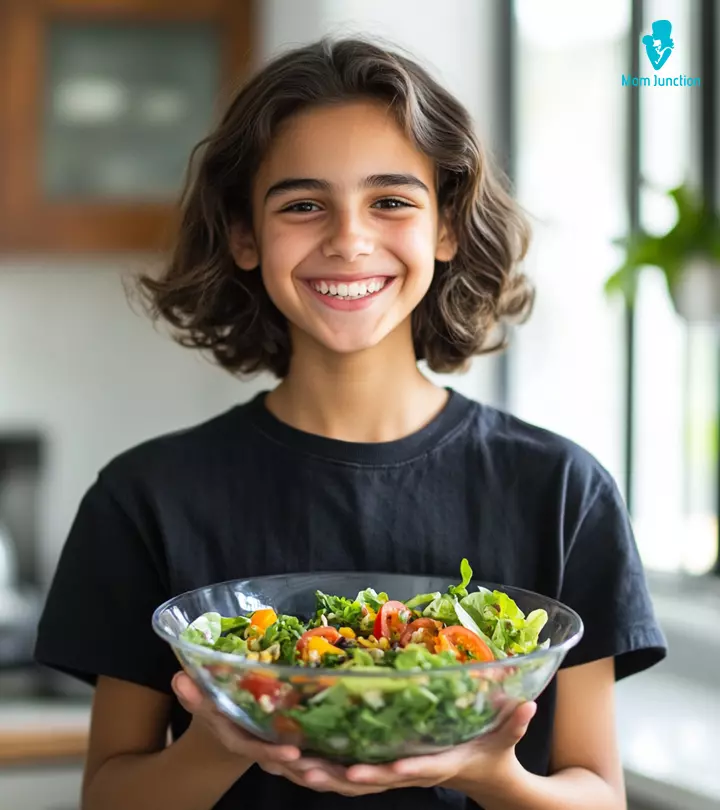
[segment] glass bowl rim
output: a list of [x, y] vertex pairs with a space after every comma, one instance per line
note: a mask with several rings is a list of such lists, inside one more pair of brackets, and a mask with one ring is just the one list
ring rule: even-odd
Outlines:
[[[410, 679], [422, 675], [432, 675], [484, 671], [518, 666], [515, 661], [534, 661], [543, 659], [551, 653], [566, 653], [578, 644], [584, 633], [584, 623], [576, 611], [555, 598], [523, 588], [473, 579], [467, 585], [475, 584], [495, 590], [507, 589], [533, 597], [540, 597], [569, 615], [574, 625], [573, 631], [562, 643], [528, 653], [490, 662], [462, 663], [425, 670], [417, 669], [403, 670], [381, 667], [376, 667], [360, 670], [301, 666], [250, 661], [240, 655], [215, 650], [172, 636], [163, 629], [160, 623], [160, 615], [175, 603], [193, 594], [224, 586], [252, 581], [270, 582], [298, 575], [332, 576], [336, 577], [353, 576], [361, 573], [369, 579], [381, 576], [426, 576], [413, 574], [393, 574], [386, 572], [326, 571], [299, 572], [226, 580], [186, 591], [165, 601], [154, 610], [152, 617], [152, 627], [157, 635], [172, 646], [190, 654], [203, 656], [208, 664], [218, 663], [229, 664], [240, 670], [257, 670], [275, 673], [279, 679], [303, 675], [309, 679], [335, 677]], [[435, 575], [427, 576], [439, 578]]]

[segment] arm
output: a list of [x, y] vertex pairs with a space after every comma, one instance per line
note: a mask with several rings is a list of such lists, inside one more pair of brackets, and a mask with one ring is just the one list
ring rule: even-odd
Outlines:
[[178, 740], [166, 748], [166, 740], [171, 698], [152, 689], [112, 678], [99, 677], [93, 705], [89, 749], [83, 784], [82, 810], [156, 810], [160, 807], [172, 807], [176, 810], [209, 810], [252, 763], [227, 749], [201, 723], [191, 722], [190, 729]]
[[487, 810], [626, 810], [623, 774], [615, 735], [614, 674], [614, 659], [608, 658], [596, 662], [560, 670], [557, 676], [557, 694], [551, 760], [551, 775], [546, 777], [535, 775], [523, 769], [514, 756], [507, 774], [492, 787], [480, 790], [469, 781], [451, 785], [463, 791]]

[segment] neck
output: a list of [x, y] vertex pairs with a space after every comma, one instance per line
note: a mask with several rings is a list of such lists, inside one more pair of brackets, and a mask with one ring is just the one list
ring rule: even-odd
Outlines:
[[414, 433], [433, 419], [443, 408], [447, 400], [447, 392], [429, 381], [417, 368], [409, 325], [406, 330], [397, 329], [378, 345], [367, 350], [344, 354], [332, 352], [304, 335], [293, 334], [293, 354], [289, 374], [266, 398], [266, 407], [281, 421], [303, 431], [343, 441], [368, 443], [392, 441]]

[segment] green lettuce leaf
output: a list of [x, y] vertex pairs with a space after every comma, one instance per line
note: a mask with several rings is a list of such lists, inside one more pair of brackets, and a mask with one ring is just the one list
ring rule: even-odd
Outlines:
[[381, 606], [388, 601], [388, 594], [384, 592], [378, 593], [372, 588], [368, 588], [358, 593], [356, 601], [362, 605], [366, 605], [376, 613], [380, 610]]
[[317, 626], [322, 623], [320, 618], [324, 615], [327, 620], [328, 624], [338, 627], [347, 626], [356, 630], [359, 629], [363, 606], [359, 601], [337, 596], [328, 595], [318, 590], [316, 594], [316, 612], [312, 625]]
[[547, 621], [547, 612], [541, 609], [533, 611], [526, 617], [516, 603], [504, 592], [481, 589], [460, 600], [460, 604], [484, 635], [490, 638], [493, 644], [506, 653], [523, 654], [531, 652], [537, 648], [539, 635]]
[[277, 662], [291, 664], [296, 660], [296, 643], [305, 631], [306, 627], [297, 617], [281, 614], [274, 623], [267, 628], [261, 640], [261, 645], [264, 650], [277, 642], [280, 646], [280, 656]]

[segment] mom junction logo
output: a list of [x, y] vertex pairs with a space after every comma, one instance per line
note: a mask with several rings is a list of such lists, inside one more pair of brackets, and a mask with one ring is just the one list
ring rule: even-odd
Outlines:
[[655, 73], [650, 76], [635, 76], [622, 74], [621, 82], [623, 87], [698, 87], [701, 83], [700, 77], [693, 77], [682, 74], [671, 75], [667, 70], [664, 75], [659, 75], [672, 56], [675, 48], [675, 43], [671, 36], [672, 26], [670, 20], [657, 20], [652, 23], [650, 34], [645, 34], [641, 40], [649, 63]]

